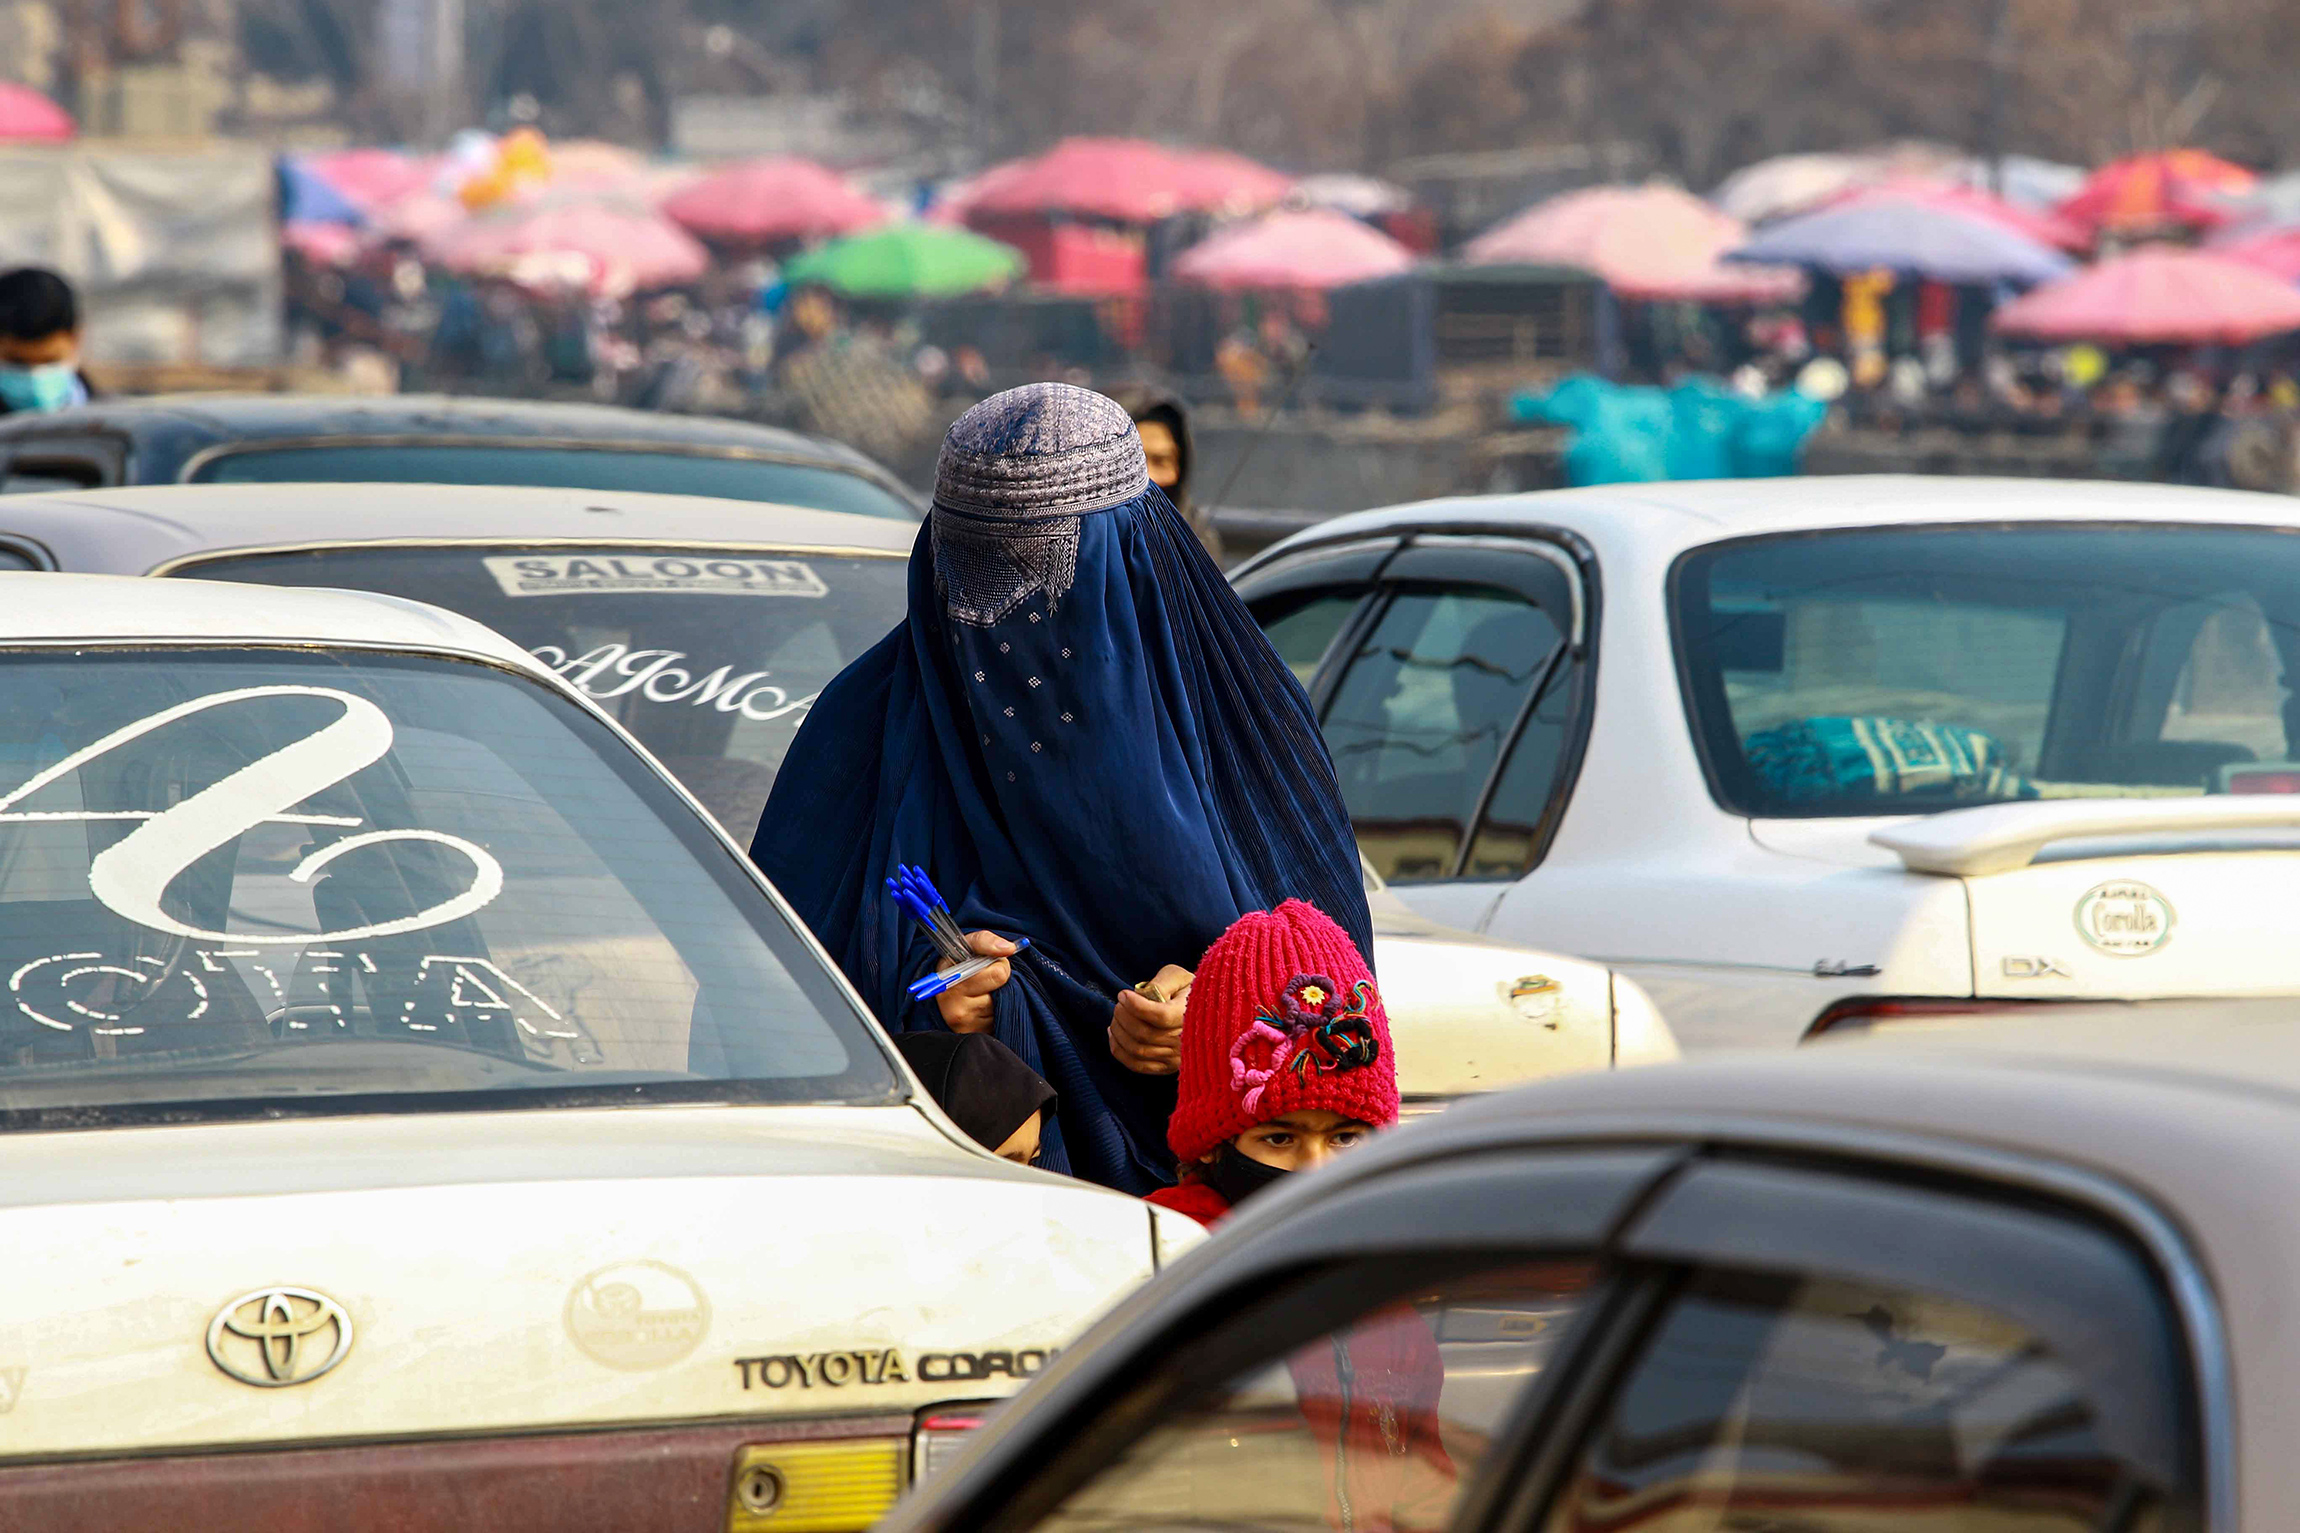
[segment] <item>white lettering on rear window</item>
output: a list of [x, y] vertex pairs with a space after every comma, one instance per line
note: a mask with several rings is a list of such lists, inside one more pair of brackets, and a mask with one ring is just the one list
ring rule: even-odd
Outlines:
[[[391, 722], [373, 702], [341, 690], [280, 684], [221, 692], [180, 703], [131, 723], [68, 755], [0, 798], [0, 822], [141, 821], [135, 830], [91, 860], [87, 877], [92, 895], [117, 915], [141, 926], [199, 940], [284, 945], [351, 940], [424, 930], [470, 915], [493, 901], [503, 890], [503, 867], [486, 849], [459, 837], [424, 829], [372, 830], [334, 840], [305, 856], [286, 876], [307, 884], [337, 859], [362, 849], [425, 841], [445, 847], [470, 860], [474, 877], [463, 893], [405, 917], [341, 930], [287, 934], [227, 933], [190, 926], [165, 912], [161, 903], [170, 885], [192, 864], [263, 823], [285, 823], [357, 829], [358, 818], [293, 812], [295, 806], [369, 767], [389, 752], [393, 737]], [[93, 811], [15, 808], [42, 789], [155, 730], [214, 709], [268, 697], [310, 697], [338, 703], [344, 712], [334, 721], [163, 809]]]

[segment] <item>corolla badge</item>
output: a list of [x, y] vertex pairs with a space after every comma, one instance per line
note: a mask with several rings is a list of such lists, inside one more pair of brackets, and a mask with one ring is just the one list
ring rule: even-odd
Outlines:
[[2171, 937], [2177, 916], [2169, 900], [2153, 887], [2136, 881], [2122, 880], [2100, 884], [2085, 893], [2076, 904], [2074, 918], [2079, 935], [2094, 948], [2115, 956], [2142, 956], [2161, 948]]
[[329, 1372], [343, 1360], [353, 1343], [352, 1318], [337, 1301], [312, 1289], [279, 1285], [248, 1292], [224, 1305], [209, 1323], [205, 1345], [212, 1361], [226, 1376], [258, 1388], [280, 1388], [309, 1382]]

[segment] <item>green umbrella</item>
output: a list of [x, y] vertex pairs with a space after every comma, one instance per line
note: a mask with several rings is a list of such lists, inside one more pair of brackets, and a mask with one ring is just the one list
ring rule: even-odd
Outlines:
[[1026, 264], [1023, 255], [1012, 247], [961, 228], [919, 223], [898, 223], [829, 242], [786, 263], [782, 280], [794, 287], [816, 283], [853, 298], [892, 298], [957, 295], [995, 287], [1021, 274]]

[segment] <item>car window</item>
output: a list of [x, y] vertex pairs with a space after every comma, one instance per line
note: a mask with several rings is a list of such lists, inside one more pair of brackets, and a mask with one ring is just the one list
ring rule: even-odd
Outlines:
[[189, 477], [195, 482], [234, 483], [362, 482], [515, 485], [711, 496], [839, 511], [916, 522], [920, 512], [897, 494], [861, 474], [840, 467], [676, 450], [584, 449], [502, 442], [483, 444], [429, 444], [414, 442], [272, 447], [227, 452], [206, 461]]
[[737, 838], [748, 843], [789, 744], [823, 684], [905, 619], [908, 561], [899, 557], [834, 557], [705, 547], [550, 547], [326, 549], [206, 560], [178, 573], [204, 578], [381, 591], [443, 605], [485, 623], [527, 648], [632, 730]]
[[1381, 1269], [1328, 1276], [1322, 1293], [1354, 1297], [1325, 1311], [1333, 1318], [1311, 1341], [1260, 1354], [1210, 1387], [1186, 1390], [1104, 1467], [1033, 1526], [1043, 1533], [1140, 1533], [1219, 1528], [1231, 1533], [1297, 1533], [1350, 1528], [1425, 1533], [1444, 1528], [1456, 1501], [1483, 1464], [1508, 1413], [1545, 1366], [1589, 1285], [1589, 1268], [1577, 1263], [1477, 1267], [1424, 1277], [1401, 1294]]
[[771, 1099], [885, 1100], [894, 1079], [852, 1002], [735, 857], [622, 740], [554, 691], [489, 665], [360, 651], [156, 649], [0, 656], [0, 1113], [74, 1111], [156, 1103], [352, 1100], [376, 1093], [449, 1104], [589, 1090], [619, 1102], [665, 1087], [673, 1099], [724, 1097], [730, 1083]]
[[2300, 664], [2300, 556], [2282, 533], [2201, 527], [2040, 527], [1842, 532], [1742, 542], [1692, 555], [1678, 572], [1679, 630], [1697, 729], [1723, 798], [1740, 812], [1785, 816], [1878, 813], [2020, 799], [2300, 790], [2285, 678]]
[[2051, 1532], [2158, 1527], [2164, 1486], [2159, 1457], [2125, 1431], [2132, 1415], [2100, 1379], [2016, 1319], [1942, 1295], [1868, 1282], [1709, 1271], [1697, 1274], [1669, 1305], [1600, 1417], [1545, 1522], [1549, 1533], [1634, 1525], [1706, 1530], [1793, 1527], [1807, 1533], [1879, 1533], [1950, 1528]]
[[1268, 639], [1305, 689], [1312, 687], [1323, 659], [1363, 599], [1363, 589], [1327, 589], [1266, 602], [1257, 606], [1254, 612]]
[[[1464, 836], [1534, 685], [1549, 676], [1563, 636], [1550, 614], [1514, 591], [1480, 584], [1428, 584], [1401, 587], [1347, 658], [1324, 718], [1325, 733], [1361, 847], [1382, 877], [1396, 884], [1454, 877]], [[1512, 829], [1498, 829], [1482, 843], [1486, 862], [1509, 862], [1531, 844], [1527, 822], [1547, 799], [1557, 754], [1555, 735], [1528, 748], [1510, 785]]]

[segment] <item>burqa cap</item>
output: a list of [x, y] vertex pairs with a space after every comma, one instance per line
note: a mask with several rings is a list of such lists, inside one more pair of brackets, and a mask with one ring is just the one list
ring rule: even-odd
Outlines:
[[965, 412], [948, 430], [937, 464], [935, 508], [1002, 520], [1070, 517], [1119, 505], [1144, 493], [1149, 483], [1144, 451], [1130, 415], [1115, 401], [1092, 390], [1046, 381], [991, 395]]
[[1055, 1108], [1057, 1092], [1010, 1049], [988, 1033], [961, 1034], [929, 1029], [895, 1035], [895, 1044], [943, 1110], [969, 1136], [994, 1152], [1036, 1112]]

